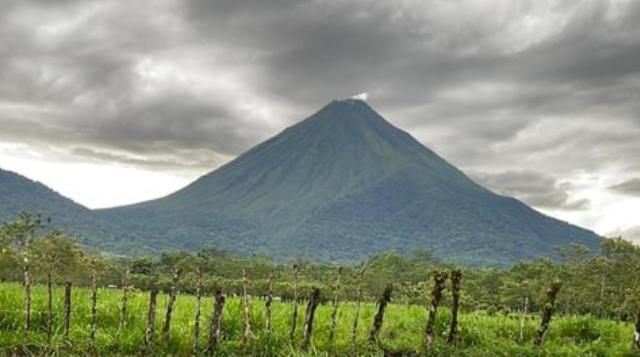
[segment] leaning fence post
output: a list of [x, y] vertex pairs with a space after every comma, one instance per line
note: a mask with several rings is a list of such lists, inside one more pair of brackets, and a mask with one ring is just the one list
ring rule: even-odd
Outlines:
[[313, 289], [310, 295], [307, 307], [306, 314], [304, 329], [303, 340], [301, 348], [305, 350], [309, 347], [312, 335], [313, 330], [313, 326], [315, 311], [319, 302], [320, 292], [319, 288], [313, 288]]
[[129, 278], [130, 270], [131, 269], [127, 268], [124, 275], [122, 283], [122, 293], [121, 306], [119, 322], [118, 327], [118, 338], [121, 339], [122, 332], [125, 326], [126, 316], [126, 312], [128, 296], [128, 292]]
[[172, 284], [169, 297], [162, 333], [163, 333], [163, 345], [166, 347], [169, 343], [170, 334], [170, 330], [172, 315], [177, 292], [177, 286], [180, 272], [180, 268], [174, 268], [172, 276]]
[[638, 310], [636, 314], [636, 318], [635, 323], [634, 325], [635, 329], [634, 335], [631, 347], [632, 351], [636, 352], [640, 350], [640, 310]]
[[333, 308], [331, 316], [331, 324], [329, 338], [329, 345], [333, 345], [335, 333], [337, 325], [337, 319], [339, 303], [340, 284], [342, 272], [342, 267], [338, 267], [336, 281], [333, 291]]
[[95, 260], [92, 260], [91, 265], [92, 265], [91, 282], [91, 289], [92, 293], [91, 298], [91, 310], [92, 318], [91, 322], [90, 345], [90, 349], [95, 349], [95, 340], [97, 328], [97, 274], [95, 264], [96, 264]]
[[268, 336], [272, 335], [271, 334], [271, 318], [272, 312], [271, 310], [273, 298], [274, 282], [274, 275], [271, 271], [268, 278], [268, 288], [267, 295], [265, 301], [265, 328]]
[[435, 332], [435, 322], [440, 301], [442, 297], [442, 293], [445, 288], [445, 284], [447, 277], [447, 273], [440, 271], [433, 271], [434, 286], [431, 295], [431, 300], [428, 314], [428, 318], [425, 333], [425, 350], [427, 354], [430, 351], [434, 340]]
[[222, 326], [222, 318], [223, 310], [225, 302], [225, 298], [220, 289], [218, 287], [215, 291], [214, 300], [215, 300], [214, 309], [214, 313], [211, 322], [209, 334], [207, 353], [212, 354], [216, 351], [217, 344], [220, 338], [220, 334]]
[[156, 305], [158, 292], [157, 288], [153, 288], [150, 292], [148, 311], [148, 315], [145, 333], [145, 349], [148, 353], [150, 349], [153, 342], [154, 334], [154, 329], [156, 310]]
[[553, 312], [555, 308], [555, 303], [557, 295], [562, 286], [562, 281], [558, 280], [554, 280], [551, 284], [546, 291], [546, 300], [543, 306], [542, 311], [542, 318], [540, 326], [536, 334], [534, 341], [535, 346], [540, 346], [543, 344], [545, 336], [549, 326]]
[[528, 292], [525, 297], [522, 316], [520, 321], [519, 332], [519, 341], [521, 344], [524, 340], [524, 333], [525, 321], [527, 317], [529, 302], [529, 297]]
[[64, 299], [64, 337], [65, 341], [69, 342], [69, 335], [71, 315], [71, 297], [72, 283], [69, 281], [65, 282]]
[[202, 276], [203, 274], [202, 267], [198, 265], [196, 273], [196, 290], [195, 311], [194, 332], [194, 336], [192, 352], [193, 355], [197, 355], [198, 351], [198, 344], [200, 329], [201, 302], [202, 294]]
[[47, 335], [47, 339], [48, 343], [52, 343], [51, 342], [53, 331], [54, 316], [53, 307], [53, 267], [55, 258], [55, 254], [53, 252], [49, 257], [49, 261], [47, 275], [47, 292], [48, 302], [47, 309], [48, 307]]
[[31, 322], [31, 285], [30, 266], [29, 259], [25, 250], [23, 258], [23, 279], [25, 295], [24, 296], [24, 315], [25, 319], [24, 334], [24, 341], [26, 345], [26, 341], [27, 343]]
[[450, 344], [455, 344], [457, 336], [458, 312], [459, 307], [460, 291], [462, 276], [461, 270], [456, 269], [451, 272], [451, 283], [452, 297], [451, 320], [450, 329], [447, 342]]
[[379, 301], [378, 306], [378, 310], [374, 318], [374, 321], [372, 329], [370, 333], [369, 340], [371, 342], [377, 342], [378, 338], [383, 322], [385, 310], [387, 306], [390, 301], [393, 288], [393, 284], [388, 284], [385, 289]]
[[357, 334], [359, 321], [359, 317], [362, 297], [362, 282], [365, 270], [366, 270], [366, 266], [359, 271], [358, 277], [358, 285], [356, 295], [356, 306], [354, 319], [352, 333], [352, 343], [354, 350], [357, 343]]
[[251, 337], [250, 315], [250, 311], [249, 300], [247, 288], [248, 281], [246, 271], [244, 268], [242, 271], [243, 302], [244, 320], [243, 347], [247, 347], [249, 345], [249, 341]]
[[290, 340], [293, 345], [295, 342], [295, 334], [297, 325], [298, 311], [298, 280], [299, 268], [297, 264], [293, 264], [293, 282], [294, 286], [293, 297], [293, 309], [291, 326], [290, 335]]

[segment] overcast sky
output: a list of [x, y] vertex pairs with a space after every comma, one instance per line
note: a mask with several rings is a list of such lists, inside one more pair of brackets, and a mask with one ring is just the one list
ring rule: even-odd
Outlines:
[[512, 195], [549, 214], [603, 233], [640, 239], [640, 0], [588, 1], [388, 0], [233, 0], [63, 1], [1, 0], [0, 5], [0, 166], [40, 181], [88, 207], [104, 207], [135, 202], [168, 194], [322, 107], [331, 100], [367, 91], [371, 107], [483, 184], [501, 193]]

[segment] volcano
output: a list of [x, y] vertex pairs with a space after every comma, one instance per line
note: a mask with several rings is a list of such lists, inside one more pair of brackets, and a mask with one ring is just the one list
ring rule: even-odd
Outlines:
[[331, 102], [315, 114], [251, 149], [239, 157], [180, 190], [163, 198], [132, 205], [97, 211], [102, 218], [120, 225], [156, 249], [195, 249], [215, 247], [246, 255], [263, 254], [281, 259], [299, 256], [325, 261], [356, 261], [386, 250], [408, 252], [418, 249], [426, 249], [443, 259], [469, 265], [502, 265], [543, 256], [555, 256], [555, 247], [578, 243], [597, 250], [600, 239], [595, 233], [543, 215], [514, 198], [498, 195], [481, 186], [405, 132], [393, 126], [362, 100], [349, 99]]

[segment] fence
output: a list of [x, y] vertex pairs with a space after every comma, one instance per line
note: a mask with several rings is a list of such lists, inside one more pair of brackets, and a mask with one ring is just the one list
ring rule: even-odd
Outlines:
[[[428, 354], [437, 336], [434, 326], [447, 282], [450, 276], [452, 301], [450, 322], [446, 342], [451, 345], [455, 345], [457, 341], [456, 335], [458, 331], [458, 306], [461, 290], [462, 273], [457, 269], [449, 273], [442, 271], [435, 271], [433, 275], [434, 286], [429, 299], [422, 351]], [[160, 349], [167, 347], [171, 339], [172, 321], [178, 290], [180, 271], [176, 269], [172, 275], [172, 284], [168, 297], [161, 333], [161, 339], [157, 340], [155, 328], [159, 293], [157, 289], [150, 290], [146, 312], [146, 324], [144, 339], [140, 341], [142, 352], [149, 354]], [[193, 330], [192, 354], [211, 354], [215, 353], [223, 336], [221, 335], [223, 316], [225, 312], [225, 297], [221, 289], [216, 289], [213, 295], [213, 307], [210, 314], [206, 346], [199, 345], [201, 307], [203, 291], [201, 284], [203, 271], [198, 270], [198, 284], [195, 301], [195, 314]], [[250, 297], [247, 292], [248, 276], [243, 270], [242, 318], [243, 324], [241, 340], [237, 348], [246, 351], [254, 341], [254, 330], [263, 328], [267, 335], [271, 337], [273, 291], [274, 277], [271, 273], [264, 300], [265, 322], [264, 326], [251, 326]], [[533, 341], [536, 347], [542, 346], [549, 327], [554, 310], [556, 297], [562, 286], [561, 281], [553, 281], [546, 292], [546, 300], [543, 306], [540, 325]], [[302, 350], [308, 350], [313, 343], [315, 311], [320, 301], [321, 290], [314, 288], [306, 299], [302, 337], [299, 345]], [[380, 345], [379, 334], [385, 319], [385, 309], [392, 299], [393, 285], [388, 285], [380, 297], [377, 306], [377, 311], [369, 330], [368, 344]], [[26, 353], [29, 348], [30, 329], [32, 328], [32, 293], [31, 280], [27, 269], [24, 271], [24, 336], [23, 347]], [[88, 345], [91, 353], [96, 351], [96, 333], [100, 328], [97, 286], [93, 271], [90, 288], [91, 324]], [[67, 281], [64, 285], [63, 318], [64, 340], [71, 345], [69, 332], [74, 310], [73, 304], [83, 303], [76, 300], [72, 301], [73, 284]], [[293, 267], [293, 296], [289, 335], [292, 347], [298, 345], [296, 330], [299, 303], [302, 299], [298, 295], [298, 266]], [[331, 318], [329, 322], [329, 338], [331, 347], [335, 334], [340, 304], [339, 295], [341, 270], [337, 271], [336, 282], [331, 291]], [[116, 338], [121, 340], [129, 303], [129, 271], [123, 277], [120, 304], [118, 314], [118, 332]], [[360, 317], [361, 287], [359, 285], [355, 305], [355, 313], [352, 324], [352, 341], [355, 346]], [[48, 340], [50, 344], [53, 314], [51, 281], [48, 286], [48, 311], [40, 311], [48, 316], [47, 324]], [[637, 349], [640, 344], [634, 340], [633, 348]]]

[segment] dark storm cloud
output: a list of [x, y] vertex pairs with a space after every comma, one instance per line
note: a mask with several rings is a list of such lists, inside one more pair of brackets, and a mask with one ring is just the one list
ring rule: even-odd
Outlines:
[[235, 154], [246, 148], [246, 143], [257, 140], [252, 133], [245, 135], [242, 128], [234, 125], [234, 114], [230, 109], [202, 99], [174, 93], [141, 104], [131, 103], [122, 104], [112, 115], [102, 118], [92, 134], [97, 139], [105, 143], [139, 152], [147, 152], [155, 150], [169, 152], [173, 147], [189, 149], [208, 148], [222, 154]]
[[[265, 67], [254, 83], [268, 96], [291, 98], [290, 105], [301, 108], [300, 112], [309, 112], [330, 98], [365, 91], [372, 93], [372, 104], [390, 119], [407, 129], [463, 169], [502, 171], [536, 166], [560, 176], [573, 174], [577, 170], [610, 170], [639, 161], [640, 144], [636, 139], [640, 134], [640, 30], [636, 24], [640, 21], [640, 3], [608, 1], [594, 2], [513, 2], [494, 11], [494, 7], [470, 1], [453, 4], [442, 2], [319, 1], [309, 2], [284, 1], [220, 2], [194, 1], [187, 13], [196, 30], [205, 34], [223, 33], [214, 40], [220, 46], [253, 51], [254, 57], [246, 58]], [[588, 201], [570, 199], [568, 192], [527, 193], [528, 187], [521, 187], [519, 193], [529, 204], [567, 209], [587, 209]], [[530, 28], [527, 18], [544, 23]]]
[[586, 210], [590, 208], [590, 203], [588, 199], [571, 200], [568, 191], [571, 187], [571, 184], [559, 182], [551, 177], [539, 172], [531, 171], [508, 171], [495, 174], [479, 173], [475, 173], [471, 175], [476, 181], [502, 194], [518, 198], [530, 205], [542, 208], [568, 210]]
[[[336, 90], [352, 93], [363, 87], [381, 95], [379, 101], [388, 104], [415, 104], [430, 101], [438, 91], [464, 83], [471, 84], [477, 81], [506, 82], [514, 81], [520, 87], [533, 86], [535, 93], [546, 94], [536, 87], [562, 83], [566, 94], [573, 93], [572, 83], [614, 82], [638, 71], [640, 35], [635, 24], [640, 18], [640, 4], [632, 2], [623, 3], [617, 11], [614, 1], [607, 1], [572, 4], [557, 2], [546, 12], [536, 14], [535, 4], [526, 0], [507, 6], [509, 13], [494, 12], [492, 6], [481, 6], [470, 1], [453, 4], [437, 1], [382, 2], [378, 1], [266, 1], [190, 1], [189, 18], [202, 33], [213, 34], [214, 42], [231, 47], [251, 48], [261, 54], [260, 61], [268, 67], [266, 84], [269, 89], [310, 100], [336, 95]], [[524, 33], [525, 16], [547, 16], [549, 23], [527, 38], [511, 38], [510, 25]], [[548, 98], [515, 98], [515, 104], [536, 106], [548, 103]], [[556, 30], [545, 37], [544, 32], [548, 27]], [[529, 41], [531, 45], [520, 48], [520, 43]]]
[[[183, 22], [169, 13], [151, 13], [156, 18], [145, 18], [145, 11], [113, 2], [68, 2], [59, 6], [37, 2], [14, 2], [6, 7], [0, 27], [0, 63], [0, 109], [1, 139], [63, 146], [90, 145], [101, 147], [102, 158], [112, 157], [115, 161], [136, 164], [135, 160], [116, 160], [121, 156], [106, 152], [113, 149], [153, 157], [140, 163], [164, 163], [159, 157], [173, 157], [173, 166], [210, 165], [214, 157], [239, 154], [264, 136], [264, 125], [247, 121], [242, 112], [228, 100], [230, 93], [219, 93], [214, 97], [207, 97], [209, 93], [194, 91], [187, 84], [157, 80], [157, 68], [146, 69], [144, 65], [161, 56], [180, 58], [181, 39], [195, 40], [183, 31]], [[192, 155], [209, 152], [209, 159], [193, 160]], [[168, 68], [172, 76], [176, 75], [174, 68]]]
[[620, 193], [636, 196], [640, 196], [640, 178], [634, 178], [610, 187], [610, 189]]
[[191, 0], [162, 0], [137, 3], [110, 1], [4, 1], [0, 7], [0, 139], [60, 147], [81, 158], [160, 168], [183, 167], [206, 169], [226, 157], [236, 155], [335, 98], [369, 91], [373, 106], [394, 123], [403, 127], [464, 170], [502, 173], [480, 177], [480, 181], [501, 192], [515, 195], [535, 206], [570, 210], [587, 209], [589, 202], [573, 198], [560, 182], [580, 170], [618, 170], [634, 166], [640, 175], [640, 41], [640, 2], [615, 0], [575, 2], [551, 1], [407, 1]]

